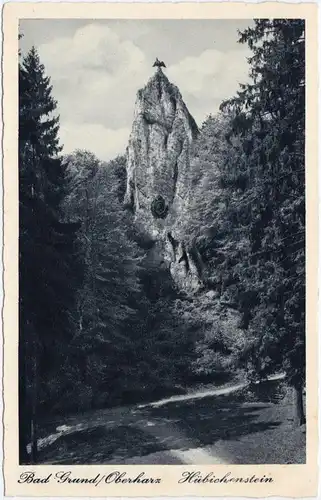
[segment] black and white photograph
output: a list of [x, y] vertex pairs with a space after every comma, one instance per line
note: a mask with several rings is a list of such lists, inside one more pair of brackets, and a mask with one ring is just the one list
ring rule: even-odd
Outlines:
[[19, 465], [38, 465], [215, 465], [306, 464], [306, 119], [306, 22], [299, 18], [204, 19], [58, 19], [21, 19], [19, 25], [19, 262]]

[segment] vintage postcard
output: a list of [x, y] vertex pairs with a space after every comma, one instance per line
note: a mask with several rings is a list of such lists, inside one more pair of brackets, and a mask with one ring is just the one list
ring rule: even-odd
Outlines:
[[67, 497], [164, 496], [308, 497], [317, 495], [317, 407], [317, 5], [274, 2], [258, 4], [233, 3], [201, 4], [15, 3], [4, 6], [3, 102], [4, 146], [4, 462], [5, 494], [11, 496]]

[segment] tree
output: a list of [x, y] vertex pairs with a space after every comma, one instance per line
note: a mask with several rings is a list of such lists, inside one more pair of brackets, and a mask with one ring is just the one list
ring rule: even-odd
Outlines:
[[[239, 369], [245, 367], [250, 377], [263, 377], [278, 370], [286, 372], [288, 380], [295, 390], [296, 419], [300, 423], [304, 422], [302, 394], [305, 378], [305, 260], [304, 111], [305, 74], [304, 53], [304, 20], [256, 20], [254, 26], [240, 34], [240, 43], [248, 43], [254, 54], [249, 61], [251, 82], [241, 86], [237, 96], [223, 103], [219, 114], [208, 117], [194, 146], [192, 161], [192, 176], [193, 196], [185, 228], [190, 248], [196, 248], [202, 260], [202, 279], [205, 287], [214, 289], [213, 312], [219, 303], [238, 310], [241, 315], [239, 325], [246, 334], [242, 349], [237, 353]], [[198, 344], [197, 349], [201, 356], [195, 364], [205, 370], [216, 364], [211, 348], [216, 328], [210, 327], [210, 331]], [[225, 318], [218, 318], [218, 325], [225, 322]]]
[[73, 382], [73, 396], [67, 391], [60, 404], [65, 405], [69, 393], [68, 402], [90, 408], [111, 404], [132, 402], [174, 390], [174, 386], [180, 383], [189, 366], [189, 361], [193, 354], [194, 336], [186, 320], [175, 311], [175, 301], [179, 298], [168, 270], [159, 267], [149, 253], [151, 242], [133, 223], [132, 216], [124, 209], [122, 194], [125, 182], [123, 157], [119, 157], [108, 163], [101, 163], [91, 152], [79, 150], [65, 158], [69, 183], [69, 193], [65, 200], [65, 215], [71, 220], [79, 217], [82, 221], [82, 227], [78, 235], [80, 254], [84, 270], [82, 283], [78, 290], [75, 317], [78, 332], [72, 342], [74, 348], [67, 367], [73, 366], [82, 384], [77, 395]]
[[238, 298], [248, 312], [247, 324], [253, 340], [249, 353], [257, 371], [263, 375], [278, 368], [285, 369], [289, 381], [295, 389], [296, 410], [298, 423], [304, 423], [302, 394], [305, 378], [305, 191], [304, 175], [305, 87], [305, 28], [303, 20], [263, 20], [255, 20], [255, 26], [240, 33], [240, 43], [247, 43], [254, 54], [249, 60], [251, 83], [242, 86], [236, 97], [224, 103], [221, 108], [232, 115], [231, 136], [239, 138], [243, 152], [237, 164], [236, 177], [227, 164], [221, 178], [227, 187], [228, 213], [247, 243], [244, 250], [243, 259], [232, 267], [237, 280]]
[[60, 206], [65, 193], [65, 170], [58, 155], [61, 149], [58, 137], [59, 119], [52, 115], [58, 105], [52, 96], [52, 87], [38, 56], [36, 49], [32, 48], [19, 65], [19, 286], [20, 290], [19, 303], [20, 326], [19, 331], [19, 383], [20, 461], [26, 461], [27, 457], [26, 448], [27, 440], [32, 439], [32, 461], [37, 462], [37, 415], [41, 404], [45, 404], [48, 397], [49, 383], [57, 368], [56, 361], [63, 348], [65, 337], [69, 335], [69, 307], [73, 299], [74, 288], [73, 261], [72, 257], [75, 231], [78, 225], [62, 224]]
[[[81, 220], [81, 228], [78, 235], [79, 256], [83, 269], [83, 278], [78, 289], [74, 319], [76, 325], [76, 333], [72, 340], [73, 352], [72, 362], [80, 369], [83, 385], [78, 396], [85, 398], [87, 407], [94, 407], [110, 399], [110, 392], [117, 381], [121, 387], [121, 382], [114, 378], [122, 376], [125, 381], [126, 352], [130, 349], [135, 350], [128, 332], [135, 316], [140, 287], [138, 275], [142, 253], [138, 247], [128, 236], [129, 224], [119, 196], [122, 179], [119, 175], [119, 165], [117, 159], [107, 164], [102, 164], [91, 152], [78, 150], [64, 158], [67, 170], [69, 193], [64, 202], [65, 216], [70, 220]], [[124, 369], [122, 375], [120, 370], [123, 364]], [[105, 395], [99, 395], [102, 390]]]

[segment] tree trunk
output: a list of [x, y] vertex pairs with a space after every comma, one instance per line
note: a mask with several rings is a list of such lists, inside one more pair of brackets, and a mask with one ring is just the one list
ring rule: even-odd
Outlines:
[[35, 340], [33, 343], [33, 363], [34, 361], [33, 368], [32, 384], [31, 405], [31, 460], [33, 464], [37, 463], [38, 456], [37, 439], [37, 411], [38, 389], [38, 384], [37, 351], [37, 344]]
[[34, 464], [38, 463], [37, 462], [38, 455], [37, 442], [37, 430], [36, 415], [32, 415], [31, 424], [31, 462]]
[[[28, 463], [29, 458], [27, 450], [28, 434], [28, 428], [30, 424], [29, 415], [27, 404], [27, 389], [26, 356], [25, 342], [24, 337], [20, 330], [19, 347], [19, 415], [19, 463], [20, 465]], [[21, 324], [19, 328], [23, 328]]]
[[306, 422], [304, 411], [303, 400], [303, 388], [301, 384], [300, 386], [298, 386], [294, 387], [294, 421], [295, 425], [300, 426], [305, 424]]

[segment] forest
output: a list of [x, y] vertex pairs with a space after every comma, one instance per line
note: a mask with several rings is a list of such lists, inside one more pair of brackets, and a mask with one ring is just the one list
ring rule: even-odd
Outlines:
[[[174, 394], [183, 394], [187, 388], [199, 383], [219, 384], [231, 380], [261, 380], [278, 373], [284, 373], [286, 382], [293, 392], [293, 409], [297, 425], [305, 423], [303, 396], [305, 383], [305, 20], [261, 19], [239, 34], [239, 43], [248, 45], [252, 54], [248, 60], [250, 83], [241, 85], [236, 95], [223, 102], [217, 114], [210, 110], [193, 145], [190, 176], [193, 193], [189, 208], [184, 217], [184, 230], [188, 247], [197, 251], [202, 261], [201, 287], [192, 297], [176, 286], [167, 269], [151, 258], [149, 237], [134, 221], [134, 215], [124, 207], [127, 171], [125, 153], [108, 162], [81, 148], [68, 155], [62, 153], [53, 87], [35, 47], [19, 59], [19, 427], [20, 463], [37, 463], [37, 424], [48, 415], [62, 415], [147, 401]], [[31, 442], [31, 454], [26, 450]]]

